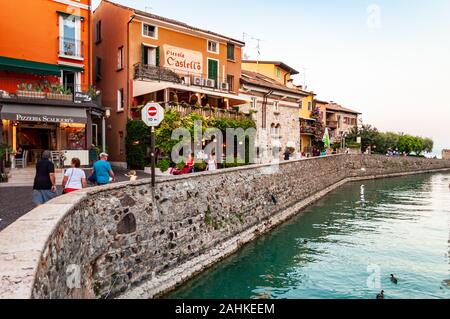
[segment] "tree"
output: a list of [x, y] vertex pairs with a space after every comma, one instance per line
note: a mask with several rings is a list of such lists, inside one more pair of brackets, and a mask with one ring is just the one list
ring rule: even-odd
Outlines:
[[319, 108], [315, 107], [312, 112], [311, 118], [315, 120], [314, 124], [312, 125], [314, 137], [313, 135], [313, 145], [319, 148], [319, 149], [323, 149], [324, 147], [323, 141], [323, 137], [325, 133], [325, 128], [323, 124], [323, 118]]
[[370, 125], [363, 125], [361, 129], [355, 126], [349, 133], [346, 138], [346, 143], [349, 144], [355, 143], [358, 137], [361, 137], [361, 146], [362, 152], [365, 152], [370, 146], [372, 149], [377, 148], [377, 143], [379, 135], [378, 130]]
[[434, 141], [432, 139], [428, 138], [424, 138], [423, 141], [423, 148], [424, 152], [429, 153], [433, 152], [434, 146]]

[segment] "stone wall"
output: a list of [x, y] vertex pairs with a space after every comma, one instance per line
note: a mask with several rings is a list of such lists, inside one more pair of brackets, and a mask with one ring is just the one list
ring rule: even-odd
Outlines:
[[374, 156], [343, 155], [315, 159], [287, 162], [276, 166], [258, 165], [209, 173], [203, 173], [160, 181], [153, 191], [147, 180], [87, 190], [58, 198], [32, 211], [0, 234], [0, 298], [96, 298], [129, 297], [150, 298], [167, 291], [229, 255], [244, 244], [298, 213], [298, 209], [310, 204], [336, 187], [350, 180], [450, 169], [450, 161]]

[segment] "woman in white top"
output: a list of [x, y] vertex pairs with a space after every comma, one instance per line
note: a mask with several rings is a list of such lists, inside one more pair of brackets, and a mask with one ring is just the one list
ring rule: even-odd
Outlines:
[[208, 171], [216, 171], [217, 169], [217, 163], [215, 157], [215, 155], [211, 155], [210, 159], [208, 161]]
[[63, 194], [67, 194], [87, 187], [87, 181], [85, 173], [80, 167], [81, 166], [79, 158], [73, 158], [71, 162], [71, 169], [66, 170], [62, 183], [63, 190]]

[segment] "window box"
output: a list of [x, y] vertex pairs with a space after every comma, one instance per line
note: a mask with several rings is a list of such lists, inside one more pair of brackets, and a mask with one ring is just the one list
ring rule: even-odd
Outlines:
[[46, 97], [46, 93], [45, 92], [41, 92], [25, 90], [19, 90], [16, 92], [18, 97], [29, 98], [36, 98], [43, 99]]
[[47, 99], [58, 100], [69, 101], [73, 101], [73, 94], [69, 94], [51, 93], [47, 93], [46, 95]]

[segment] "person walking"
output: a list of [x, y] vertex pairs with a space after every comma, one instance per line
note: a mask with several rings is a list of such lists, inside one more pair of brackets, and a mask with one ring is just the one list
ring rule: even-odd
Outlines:
[[51, 152], [47, 150], [42, 153], [41, 159], [36, 165], [36, 173], [33, 186], [32, 197], [33, 202], [37, 207], [44, 204], [57, 196], [56, 180], [55, 173], [55, 167], [51, 160]]
[[90, 178], [89, 179], [90, 181], [92, 176], [95, 176], [95, 178], [97, 185], [106, 185], [110, 183], [115, 181], [115, 175], [112, 169], [111, 165], [108, 161], [109, 154], [105, 153], [101, 153], [100, 156], [100, 160], [93, 164], [93, 171]]
[[213, 153], [210, 157], [210, 159], [208, 161], [208, 171], [216, 171], [217, 169], [217, 162], [214, 154]]
[[63, 194], [67, 194], [87, 187], [87, 181], [85, 173], [80, 167], [81, 166], [80, 159], [74, 157], [71, 161], [71, 168], [65, 171], [64, 177], [62, 183], [63, 190]]

